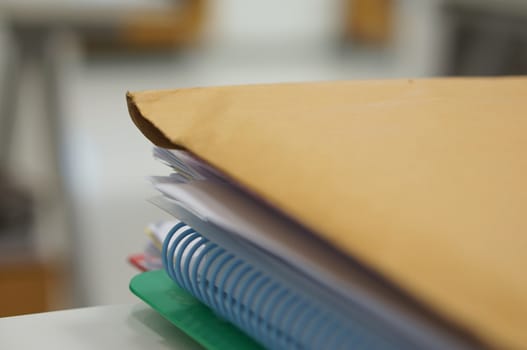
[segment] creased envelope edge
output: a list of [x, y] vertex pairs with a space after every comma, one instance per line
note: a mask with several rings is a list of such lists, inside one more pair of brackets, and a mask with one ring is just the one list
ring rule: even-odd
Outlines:
[[137, 103], [135, 97], [135, 93], [127, 91], [126, 98], [128, 110], [129, 113], [133, 122], [136, 126], [141, 132], [144, 136], [157, 146], [165, 148], [173, 149], [182, 147], [171, 141], [167, 135], [161, 130], [150, 120], [141, 112], [141, 108]]

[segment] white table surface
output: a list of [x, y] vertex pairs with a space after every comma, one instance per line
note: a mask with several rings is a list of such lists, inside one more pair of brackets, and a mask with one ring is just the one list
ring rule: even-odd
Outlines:
[[153, 310], [144, 304], [102, 306], [12, 317], [0, 318], [0, 349], [36, 349], [41, 350], [54, 349], [67, 349], [71, 350], [90, 349], [124, 349], [128, 350], [141, 349], [155, 350], [162, 349], [201, 349], [200, 346]]

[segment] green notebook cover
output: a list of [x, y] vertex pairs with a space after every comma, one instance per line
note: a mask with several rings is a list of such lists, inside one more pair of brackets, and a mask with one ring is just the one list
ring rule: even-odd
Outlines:
[[134, 277], [130, 283], [130, 290], [164, 317], [204, 347], [211, 350], [250, 349], [263, 349], [260, 345], [230, 323], [220, 318], [209, 308], [173, 282], [164, 270], [156, 270], [142, 273]]

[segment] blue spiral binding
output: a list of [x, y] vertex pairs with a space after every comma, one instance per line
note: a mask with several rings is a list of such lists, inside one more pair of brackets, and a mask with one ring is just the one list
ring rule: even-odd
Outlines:
[[163, 243], [162, 260], [168, 275], [180, 286], [184, 288], [222, 317], [233, 323], [267, 348], [279, 349], [396, 349], [396, 344], [388, 342], [379, 332], [349, 318], [344, 320], [327, 309], [321, 301], [300, 293], [267, 273], [258, 269], [202, 236], [184, 223], [180, 222], [171, 229]]

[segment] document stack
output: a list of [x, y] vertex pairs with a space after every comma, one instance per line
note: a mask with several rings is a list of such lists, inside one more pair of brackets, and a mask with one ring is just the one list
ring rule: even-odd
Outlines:
[[167, 165], [167, 175], [150, 177], [159, 194], [150, 202], [174, 216], [174, 221], [157, 223], [146, 229], [152, 241], [143, 256], [130, 259], [145, 272], [131, 280], [130, 290], [207, 349], [221, 349], [461, 349], [527, 346], [527, 275], [523, 271], [527, 263], [527, 189], [524, 183], [527, 176], [527, 115], [527, 78], [491, 79], [446, 79], [305, 83], [217, 87], [128, 93], [128, 107], [134, 123], [154, 145], [153, 157]]

